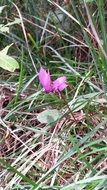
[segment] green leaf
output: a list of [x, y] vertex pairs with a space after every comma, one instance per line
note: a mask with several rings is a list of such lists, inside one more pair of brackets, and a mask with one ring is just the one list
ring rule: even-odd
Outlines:
[[11, 44], [7, 46], [2, 50], [0, 52], [1, 53], [5, 55], [6, 55], [9, 49], [13, 44], [14, 43]]
[[16, 68], [17, 70], [19, 67], [19, 65], [17, 61], [13, 58], [7, 55], [3, 54], [0, 52], [0, 67], [11, 72], [14, 72]]
[[5, 32], [9, 33], [9, 26], [11, 26], [15, 24], [20, 24], [21, 23], [20, 19], [16, 18], [15, 19], [15, 20], [11, 22], [8, 22], [5, 26], [4, 24], [0, 24], [0, 32], [3, 32], [1, 33]]
[[12, 72], [16, 71], [14, 70], [19, 68], [19, 64], [18, 63], [15, 59], [8, 55], [7, 54], [7, 53], [9, 49], [12, 45], [13, 44], [11, 44], [7, 46], [2, 50], [0, 52], [0, 67], [11, 72]]
[[9, 22], [4, 26], [10, 26], [16, 24], [20, 24], [21, 22], [22, 21], [18, 18], [15, 18], [15, 20], [11, 22]]
[[54, 122], [59, 119], [60, 119], [61, 115], [60, 111], [56, 110], [58, 109], [52, 109], [54, 110], [47, 109], [49, 110], [46, 110], [38, 114], [37, 118], [39, 122], [44, 123], [50, 124], [50, 123]]
[[7, 5], [3, 6], [0, 6], [0, 14], [1, 14], [3, 10], [6, 6]]
[[9, 33], [9, 27], [2, 24], [0, 24], [0, 32], [5, 32]]

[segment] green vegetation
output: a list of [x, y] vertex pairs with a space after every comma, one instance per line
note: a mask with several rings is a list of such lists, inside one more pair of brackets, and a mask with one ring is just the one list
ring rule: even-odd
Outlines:
[[[107, 1], [105, 0], [24, 0], [1, 0], [0, 9], [0, 108], [0, 190], [95, 190], [106, 190], [107, 188], [107, 107], [107, 12]], [[53, 85], [51, 90], [41, 88], [45, 87], [46, 79], [45, 75], [51, 78], [50, 86]], [[41, 67], [47, 71], [41, 80], [38, 76]], [[64, 80], [62, 86], [57, 86], [66, 78], [67, 82], [67, 88]]]

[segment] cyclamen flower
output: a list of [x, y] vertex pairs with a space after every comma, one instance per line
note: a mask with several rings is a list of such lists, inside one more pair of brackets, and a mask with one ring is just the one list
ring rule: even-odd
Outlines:
[[48, 74], [41, 66], [41, 68], [39, 72], [39, 80], [41, 84], [47, 93], [52, 91], [52, 84], [51, 77], [49, 72], [48, 70]]
[[49, 93], [50, 92], [60, 92], [64, 90], [67, 86], [66, 82], [66, 78], [65, 76], [57, 78], [55, 81], [52, 81], [51, 78], [49, 71], [47, 73], [46, 70], [41, 67], [39, 73], [39, 80], [41, 85], [42, 85], [45, 90], [45, 92]]
[[52, 87], [54, 92], [60, 92], [64, 90], [67, 86], [66, 81], [66, 77], [64, 76], [65, 77], [60, 77], [54, 81], [53, 80], [53, 84]]

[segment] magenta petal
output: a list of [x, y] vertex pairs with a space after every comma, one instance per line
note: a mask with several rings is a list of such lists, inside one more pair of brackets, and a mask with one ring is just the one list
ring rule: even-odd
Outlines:
[[55, 92], [59, 92], [64, 90], [67, 86], [66, 81], [66, 77], [60, 77], [54, 81], [53, 84], [53, 91]]
[[47, 74], [46, 70], [41, 67], [39, 73], [39, 80], [41, 85], [42, 85], [46, 92], [51, 92], [52, 90], [51, 83], [52, 85], [51, 77], [49, 71]]

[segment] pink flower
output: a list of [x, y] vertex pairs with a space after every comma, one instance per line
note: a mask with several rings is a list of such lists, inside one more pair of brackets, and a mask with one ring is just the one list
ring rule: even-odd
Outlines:
[[66, 78], [65, 76], [57, 78], [55, 81], [52, 81], [51, 78], [49, 71], [47, 73], [46, 70], [41, 67], [39, 73], [39, 80], [41, 85], [42, 85], [45, 90], [45, 92], [49, 93], [50, 92], [60, 92], [64, 90], [67, 86], [66, 82]]
[[53, 86], [53, 91], [56, 92], [60, 92], [64, 90], [67, 86], [66, 81], [66, 77], [64, 76], [65, 77], [60, 77], [54, 81], [53, 80], [53, 85], [52, 88]]
[[48, 70], [48, 74], [41, 66], [41, 68], [39, 72], [39, 80], [41, 84], [45, 90], [47, 92], [51, 92], [52, 90], [52, 84], [51, 77], [49, 72]]

